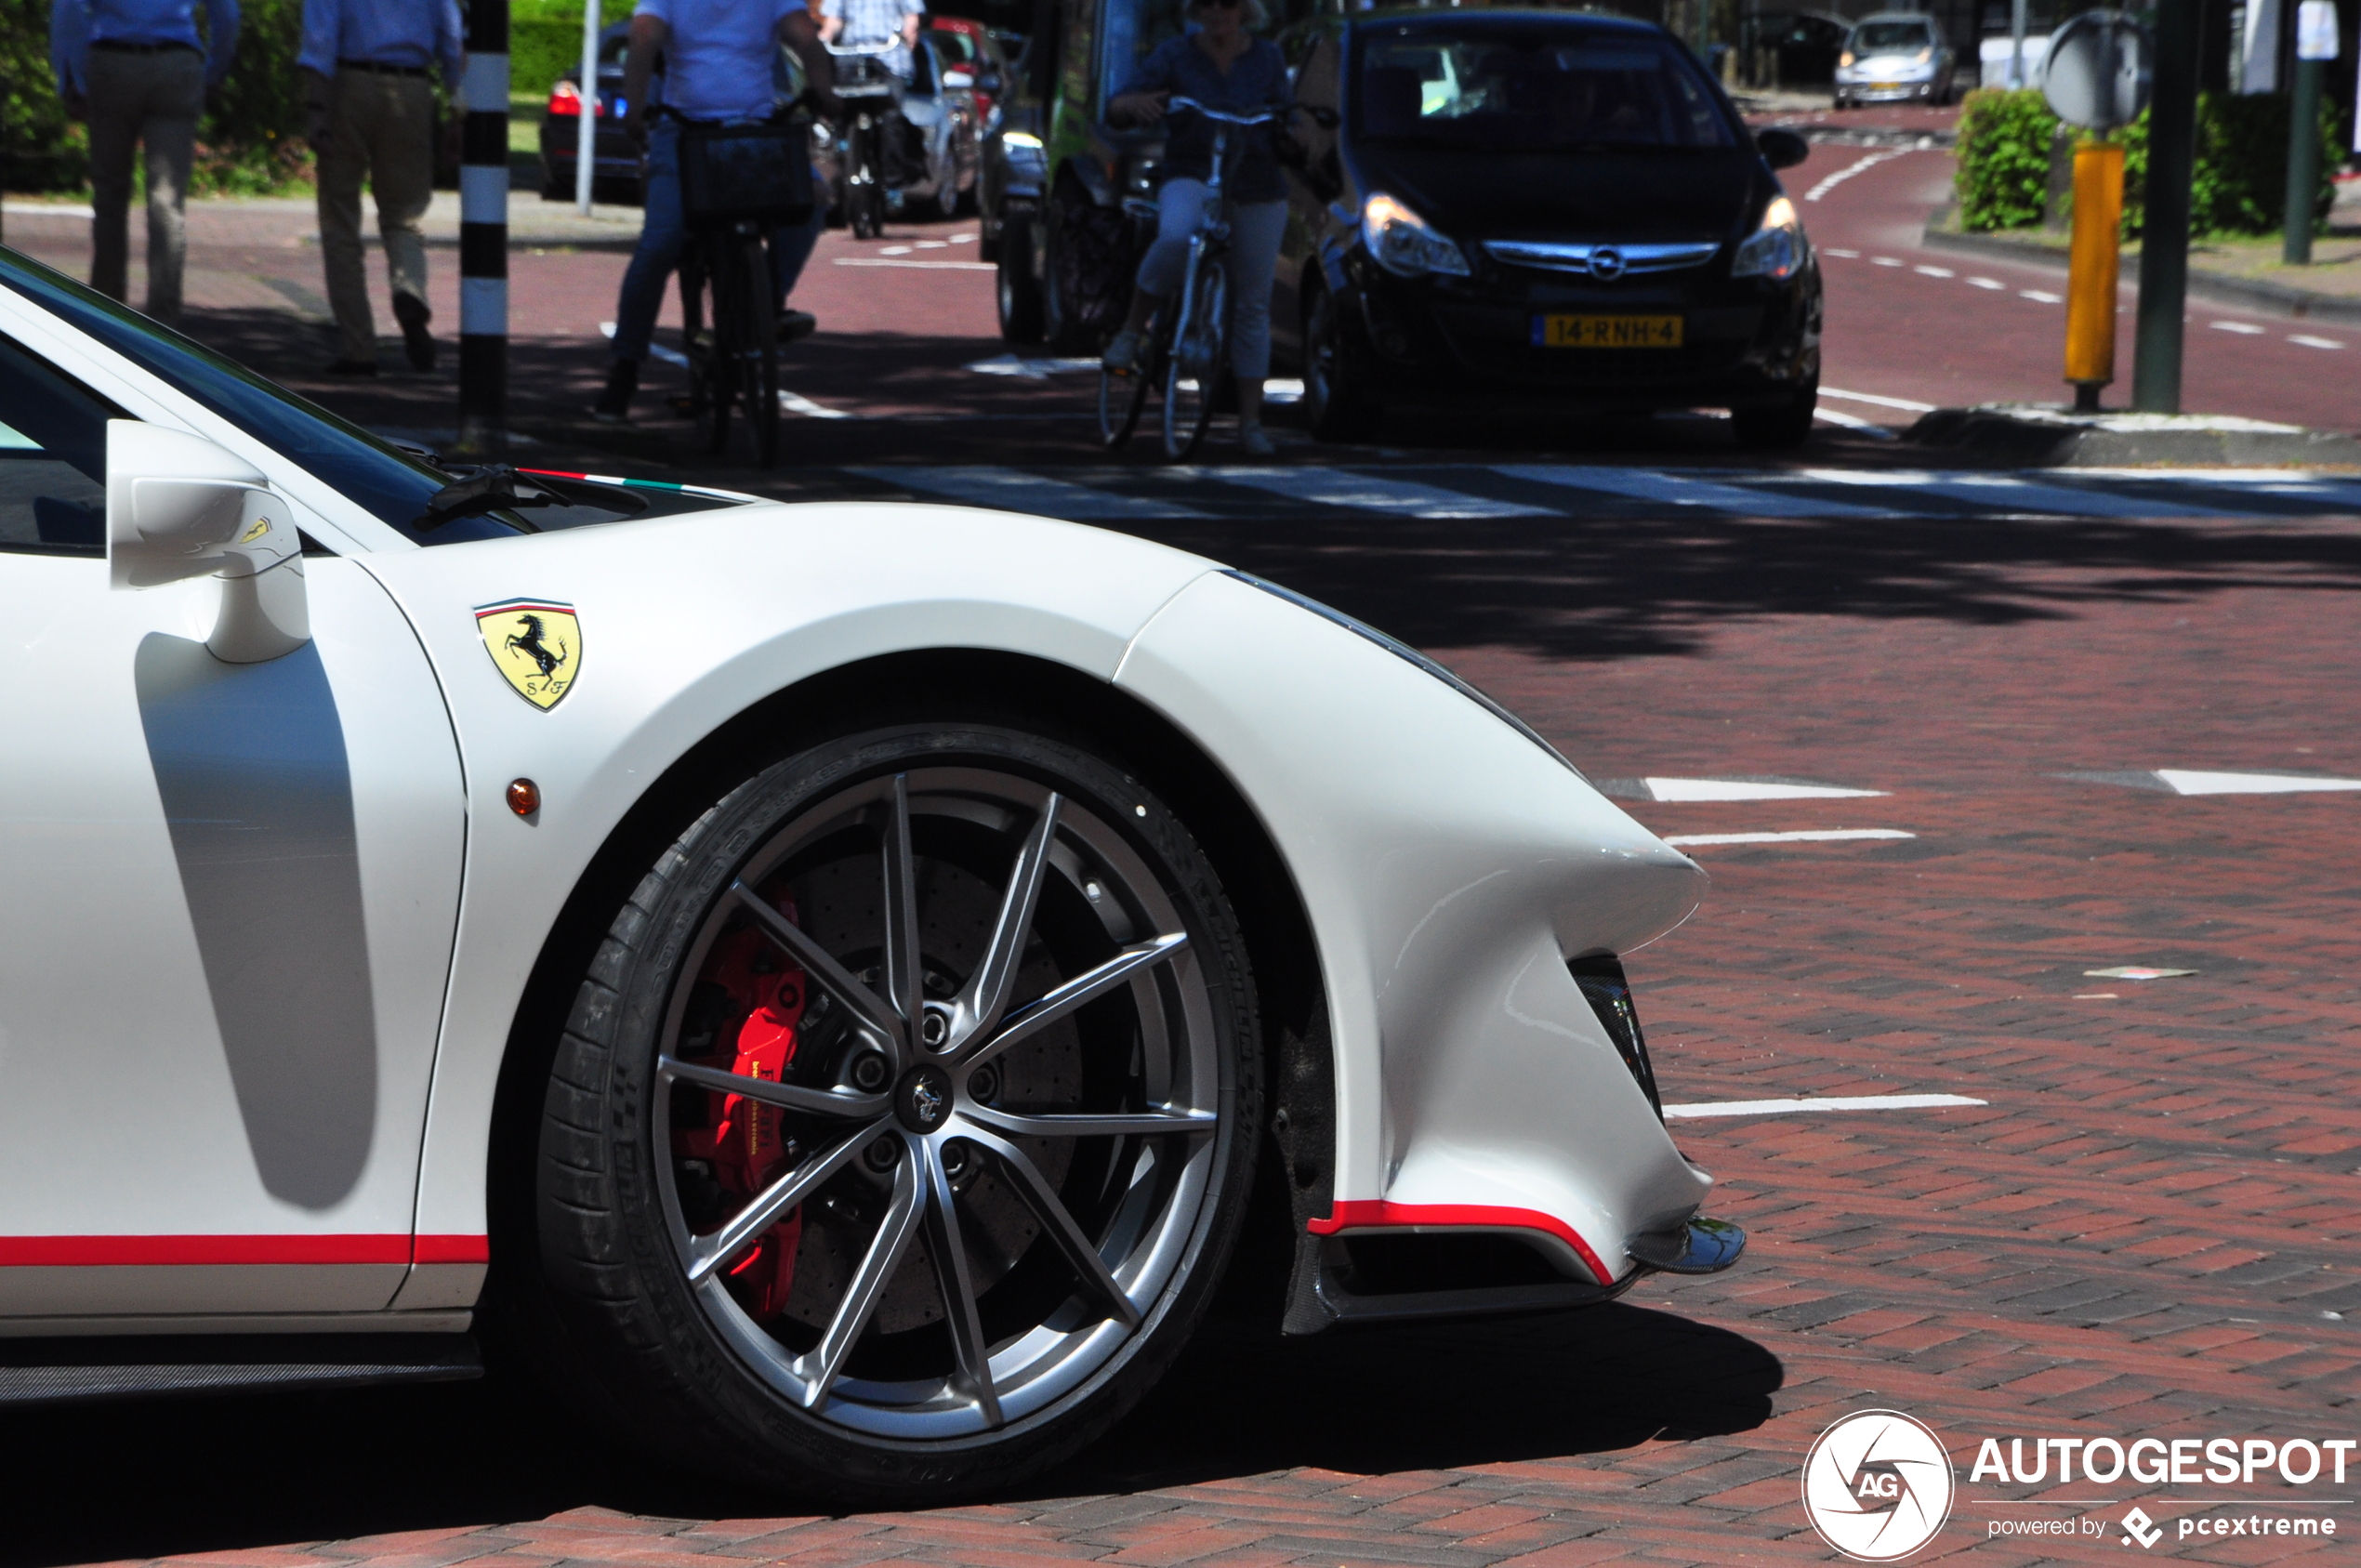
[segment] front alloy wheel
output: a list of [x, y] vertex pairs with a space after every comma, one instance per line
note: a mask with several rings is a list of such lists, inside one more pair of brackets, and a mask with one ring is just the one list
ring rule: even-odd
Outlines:
[[600, 1380], [675, 1454], [834, 1498], [930, 1498], [1014, 1481], [1086, 1443], [1143, 1393], [1187, 1337], [1226, 1259], [1250, 1175], [1255, 1074], [1243, 944], [1210, 868], [1179, 824], [1136, 784], [1078, 751], [1008, 731], [930, 729], [838, 744], [772, 768], [730, 796], [684, 837], [626, 907], [575, 1008], [550, 1087], [544, 1128], [540, 1225], [551, 1285], [602, 1362]]

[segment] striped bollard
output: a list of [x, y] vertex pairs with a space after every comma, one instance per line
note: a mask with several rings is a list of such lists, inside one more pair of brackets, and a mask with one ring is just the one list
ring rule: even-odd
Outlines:
[[481, 460], [495, 460], [504, 455], [508, 319], [507, 283], [509, 81], [509, 11], [508, 0], [472, 0], [467, 7], [467, 56], [463, 92], [466, 112], [462, 133], [460, 256], [459, 450]]

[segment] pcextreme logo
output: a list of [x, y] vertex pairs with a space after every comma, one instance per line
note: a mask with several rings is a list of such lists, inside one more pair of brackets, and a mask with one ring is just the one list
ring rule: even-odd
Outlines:
[[1802, 1498], [1807, 1516], [1821, 1537], [1840, 1554], [1857, 1561], [1884, 1563], [1904, 1558], [1929, 1543], [1946, 1523], [1954, 1501], [1954, 1474], [1944, 1443], [1925, 1425], [1898, 1411], [1870, 1410], [1847, 1415], [1823, 1431], [1807, 1455], [1802, 1474]]

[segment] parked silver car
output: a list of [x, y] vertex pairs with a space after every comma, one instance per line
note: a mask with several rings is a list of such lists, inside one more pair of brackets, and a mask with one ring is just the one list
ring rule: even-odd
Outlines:
[[1834, 79], [1834, 103], [1840, 110], [1872, 102], [1914, 101], [1939, 105], [1951, 100], [1956, 72], [1956, 55], [1931, 17], [1916, 13], [1876, 13], [1854, 23], [1840, 53]]

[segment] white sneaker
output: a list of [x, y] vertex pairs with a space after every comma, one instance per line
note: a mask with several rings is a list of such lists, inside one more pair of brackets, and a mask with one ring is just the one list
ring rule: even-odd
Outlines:
[[1257, 457], [1267, 457], [1274, 455], [1274, 446], [1260, 424], [1257, 422], [1241, 422], [1238, 432], [1239, 446], [1246, 455]]

